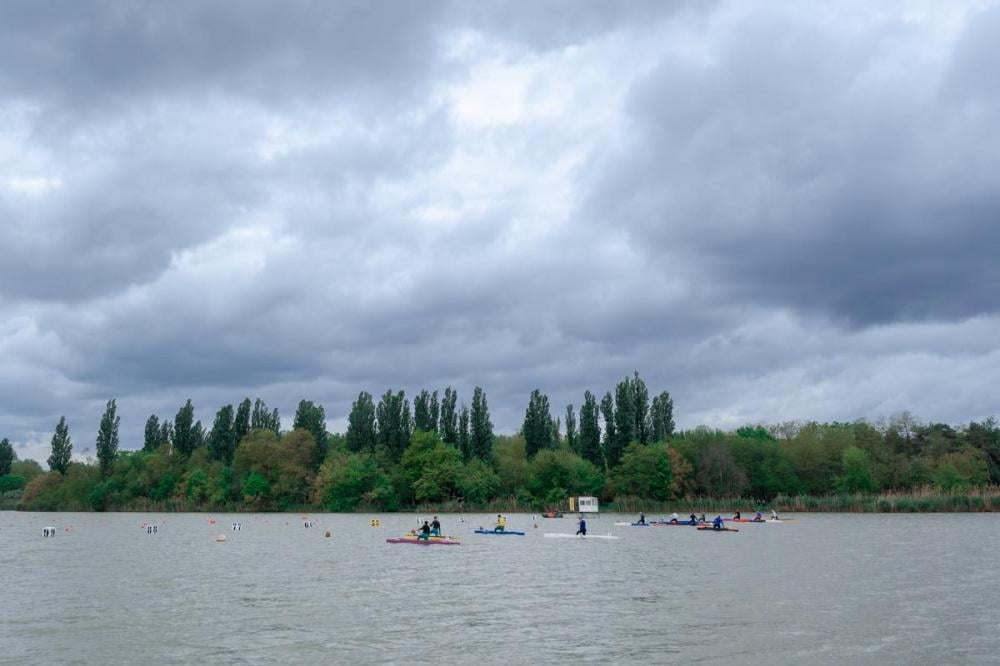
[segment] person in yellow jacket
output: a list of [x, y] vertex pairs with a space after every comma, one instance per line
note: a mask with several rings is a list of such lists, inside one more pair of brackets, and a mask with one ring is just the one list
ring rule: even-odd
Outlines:
[[494, 530], [496, 532], [501, 532], [505, 531], [505, 518], [499, 513], [497, 519], [497, 524]]

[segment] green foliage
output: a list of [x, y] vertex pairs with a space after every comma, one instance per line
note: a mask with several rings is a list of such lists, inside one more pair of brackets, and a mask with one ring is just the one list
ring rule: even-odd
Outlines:
[[439, 411], [437, 390], [432, 393], [424, 389], [414, 398], [414, 428], [417, 430], [434, 431], [438, 431], [438, 423]]
[[671, 459], [663, 445], [647, 446], [634, 443], [626, 447], [620, 464], [612, 473], [612, 487], [616, 494], [633, 496], [657, 500], [666, 500], [674, 494]]
[[461, 453], [464, 460], [469, 461], [473, 456], [473, 454], [469, 429], [470, 415], [469, 409], [463, 404], [459, 413], [458, 419], [457, 438], [458, 449]]
[[534, 497], [544, 499], [548, 505], [564, 505], [567, 497], [571, 495], [599, 495], [603, 487], [603, 476], [597, 467], [569, 451], [563, 450], [542, 450], [529, 462], [529, 474], [528, 489]]
[[325, 508], [331, 511], [343, 512], [356, 510], [363, 502], [367, 504], [377, 504], [384, 500], [378, 494], [382, 477], [375, 459], [370, 453], [365, 452], [331, 457], [322, 465], [316, 480], [316, 498]]
[[3, 438], [0, 442], [0, 477], [10, 473], [12, 465], [16, 459], [16, 456], [12, 446], [7, 438]]
[[362, 391], [353, 403], [348, 419], [348, 426], [345, 439], [347, 448], [353, 452], [365, 451], [371, 453], [375, 451], [376, 441], [376, 412], [372, 397], [369, 393]]
[[579, 455], [591, 463], [600, 467], [606, 467], [601, 443], [601, 432], [599, 424], [599, 407], [596, 399], [590, 391], [586, 391], [584, 395], [584, 401], [580, 411]]
[[457, 450], [443, 443], [436, 432], [416, 431], [412, 436], [410, 445], [403, 454], [400, 465], [408, 479], [414, 498], [417, 502], [434, 502], [453, 498], [457, 493], [458, 476], [462, 466], [461, 456]]
[[48, 464], [51, 470], [58, 472], [61, 474], [66, 474], [70, 466], [70, 461], [72, 453], [72, 446], [68, 426], [65, 420], [65, 417], [61, 417], [57, 425], [51, 441], [51, 454], [48, 460]]
[[154, 414], [147, 419], [144, 431], [144, 437], [143, 450], [149, 452], [154, 451], [160, 447], [161, 443], [161, 428], [159, 418]]
[[96, 441], [96, 452], [102, 474], [107, 477], [118, 454], [119, 442], [119, 429], [120, 419], [117, 415], [116, 401], [112, 399], [107, 404], [101, 419]]
[[269, 411], [265, 402], [261, 399], [257, 398], [254, 403], [250, 423], [250, 430], [268, 430], [272, 432], [276, 435], [280, 435], [281, 426], [279, 413], [277, 409]]
[[207, 443], [208, 451], [213, 459], [222, 461], [228, 465], [231, 461], [236, 448], [237, 440], [234, 428], [234, 412], [232, 404], [227, 404], [217, 412]]
[[310, 433], [313, 441], [312, 462], [313, 469], [318, 469], [325, 457], [327, 440], [325, 409], [321, 406], [315, 405], [310, 401], [302, 400], [299, 404], [295, 416], [293, 426], [293, 430], [304, 430]]
[[521, 431], [524, 437], [527, 449], [527, 456], [532, 457], [540, 450], [554, 448], [553, 430], [548, 397], [542, 394], [535, 388], [530, 396]]
[[0, 495], [22, 489], [26, 485], [26, 481], [25, 477], [17, 475], [8, 474], [6, 475], [0, 476]]
[[233, 421], [233, 440], [234, 446], [244, 439], [251, 429], [251, 402], [249, 398], [245, 398], [239, 405]]
[[483, 461], [476, 459], [464, 464], [459, 471], [457, 482], [458, 488], [465, 500], [477, 504], [483, 504], [496, 496], [500, 486], [500, 477], [488, 464]]
[[35, 461], [30, 459], [24, 460], [14, 460], [10, 470], [10, 475], [21, 476], [28, 482], [45, 473], [40, 464]]
[[457, 399], [457, 393], [450, 386], [445, 389], [440, 407], [439, 430], [442, 439], [445, 443], [463, 450], [459, 445], [459, 433]]
[[490, 459], [491, 455], [494, 435], [486, 395], [482, 388], [477, 386], [474, 390], [471, 408], [469, 416], [469, 448], [471, 455], [485, 461]]
[[872, 492], [877, 488], [872, 477], [868, 455], [865, 451], [854, 446], [850, 446], [842, 453], [842, 466], [843, 472], [837, 484], [839, 493], [848, 493]]
[[412, 429], [409, 404], [404, 391], [394, 393], [389, 389], [381, 398], [376, 409], [377, 424], [376, 439], [376, 446], [379, 454], [394, 462], [399, 460], [410, 441]]
[[194, 410], [191, 399], [188, 399], [175, 416], [173, 430], [173, 446], [176, 451], [184, 456], [190, 455], [199, 444], [199, 429], [195, 427], [194, 420]]
[[247, 503], [254, 506], [262, 506], [266, 503], [271, 491], [270, 483], [264, 475], [256, 472], [251, 472], [243, 479], [242, 486], [244, 498]]
[[604, 424], [604, 438], [602, 450], [605, 468], [616, 466], [621, 456], [622, 450], [616, 424], [615, 413], [615, 403], [612, 395], [609, 391], [603, 397], [600, 404], [600, 411]]
[[569, 403], [566, 408], [565, 422], [566, 426], [566, 443], [569, 449], [575, 453], [580, 454], [579, 440], [577, 430], [577, 423], [573, 405]]
[[668, 392], [664, 391], [653, 399], [651, 411], [651, 433], [652, 441], [659, 442], [665, 442], [672, 438], [675, 430], [675, 423], [673, 417], [673, 402]]

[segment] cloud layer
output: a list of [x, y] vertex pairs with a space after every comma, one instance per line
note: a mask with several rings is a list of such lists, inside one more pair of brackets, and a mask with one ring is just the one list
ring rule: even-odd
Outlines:
[[91, 445], [104, 401], [118, 398], [126, 448], [141, 446], [141, 426], [150, 412], [170, 417], [189, 396], [206, 423], [221, 404], [260, 395], [289, 418], [301, 397], [325, 404], [332, 429], [341, 429], [357, 391], [457, 387], [468, 401], [473, 385], [485, 386], [498, 429], [517, 429], [530, 389], [539, 387], [558, 405], [580, 402], [584, 389], [602, 392], [633, 369], [675, 398], [680, 426], [873, 417], [908, 409], [927, 419], [961, 422], [997, 411], [1000, 217], [1000, 82], [992, 73], [1000, 51], [1000, 8], [984, 3], [837, 4], [631, 3], [454, 4], [175, 3], [163, 8], [109, 2], [98, 5], [9, 3], [0, 8], [0, 434], [16, 441], [21, 457], [46, 458], [48, 433], [65, 413], [78, 451]]

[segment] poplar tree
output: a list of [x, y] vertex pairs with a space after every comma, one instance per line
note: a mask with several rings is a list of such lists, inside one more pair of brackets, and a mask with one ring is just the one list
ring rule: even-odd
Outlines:
[[429, 406], [430, 427], [429, 430], [435, 432], [438, 430], [438, 426], [440, 411], [439, 399], [437, 390], [434, 390], [431, 395]]
[[469, 418], [470, 448], [472, 454], [482, 460], [489, 461], [491, 457], [493, 438], [493, 425], [490, 418], [486, 394], [480, 387], [475, 387], [473, 395], [472, 404]]
[[522, 427], [522, 431], [525, 441], [525, 448], [527, 457], [531, 458], [540, 450], [552, 448], [553, 442], [553, 423], [549, 408], [549, 399], [536, 388], [530, 395]]
[[656, 442], [663, 442], [669, 440], [673, 435], [675, 427], [673, 416], [673, 403], [672, 399], [667, 391], [663, 391], [653, 399], [651, 412], [652, 432], [652, 439]]
[[466, 463], [472, 459], [473, 454], [469, 429], [470, 419], [470, 415], [468, 407], [463, 402], [458, 418], [458, 424], [456, 430], [456, 443]]
[[198, 445], [199, 436], [194, 423], [194, 409], [191, 401], [189, 398], [178, 412], [174, 419], [173, 436], [174, 449], [183, 456], [189, 456]]
[[247, 397], [240, 403], [235, 415], [233, 425], [234, 447], [238, 445], [249, 433], [251, 429], [251, 412], [252, 408], [250, 399]]
[[390, 388], [382, 397], [376, 409], [377, 424], [376, 438], [377, 446], [382, 450], [394, 461], [399, 461], [409, 443], [412, 432], [409, 403], [405, 396], [405, 391], [400, 391], [394, 394]]
[[219, 409], [215, 417], [211, 431], [208, 437], [208, 448], [210, 456], [214, 459], [222, 461], [227, 465], [231, 464], [236, 445], [236, 437], [234, 423], [234, 413], [232, 404], [228, 404]]
[[645, 383], [639, 376], [639, 372], [635, 370], [632, 385], [633, 395], [632, 402], [634, 421], [633, 432], [634, 440], [644, 445], [650, 443], [650, 434], [651, 429], [649, 403], [649, 396], [647, 387]]
[[566, 434], [566, 441], [570, 450], [578, 454], [580, 453], [576, 427], [577, 429], [576, 417], [574, 413], [574, 405], [568, 404], [566, 408], [565, 422]]
[[459, 445], [459, 429], [457, 403], [457, 393], [450, 386], [445, 389], [440, 409], [439, 430], [441, 435], [442, 441], [452, 446], [457, 446], [461, 449]]
[[596, 397], [589, 391], [585, 391], [583, 404], [580, 410], [580, 423], [579, 446], [581, 457], [600, 467], [606, 467], [601, 445], [601, 432], [599, 424], [599, 409]]
[[604, 463], [606, 468], [613, 466], [618, 462], [621, 452], [616, 429], [614, 397], [608, 391], [602, 399], [600, 406], [600, 411], [603, 418], [604, 426], [604, 441], [603, 445]]
[[317, 470], [325, 459], [327, 438], [324, 408], [320, 405], [316, 405], [311, 401], [301, 400], [298, 406], [293, 423], [293, 429], [302, 429], [307, 431], [313, 436], [314, 446], [312, 457], [313, 468]]
[[143, 451], [150, 452], [154, 451], [159, 448], [162, 442], [161, 437], [161, 427], [157, 416], [154, 414], [149, 416], [145, 425]]
[[368, 392], [362, 391], [352, 405], [348, 418], [348, 424], [345, 439], [345, 443], [348, 449], [353, 452], [367, 451], [374, 452], [376, 443], [376, 412], [372, 396]]
[[165, 419], [161, 422], [158, 447], [162, 447], [164, 446], [168, 447], [172, 445], [174, 437], [173, 436], [173, 425], [169, 419]]
[[431, 408], [430, 404], [431, 396], [429, 390], [423, 389], [415, 396], [413, 405], [414, 411], [414, 426], [415, 430], [429, 432], [437, 429], [432, 427]]
[[257, 397], [254, 404], [251, 416], [250, 430], [269, 430], [275, 433], [275, 435], [280, 435], [280, 419], [277, 407], [273, 411], [269, 411], [265, 401]]
[[51, 442], [51, 454], [47, 461], [50, 469], [64, 475], [67, 471], [69, 466], [72, 453], [72, 446], [68, 426], [66, 422], [65, 417], [61, 417], [55, 429]]
[[105, 411], [101, 419], [96, 440], [96, 453], [102, 475], [107, 476], [112, 470], [113, 465], [118, 453], [119, 443], [119, 429], [120, 419], [117, 415], [116, 400], [112, 399], [106, 405]]
[[4, 476], [9, 474], [13, 463], [16, 458], [16, 456], [12, 446], [7, 438], [3, 438], [0, 442], [0, 476]]
[[[619, 455], [630, 442], [638, 441], [636, 430], [636, 411], [634, 403], [635, 393], [632, 381], [629, 377], [625, 377], [622, 381], [617, 384], [615, 394], [615, 401], [614, 420], [616, 432], [615, 447]], [[614, 464], [617, 464], [618, 457], [614, 457]]]

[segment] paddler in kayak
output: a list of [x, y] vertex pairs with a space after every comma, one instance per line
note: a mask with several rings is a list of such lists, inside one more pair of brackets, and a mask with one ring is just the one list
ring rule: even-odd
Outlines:
[[425, 520], [417, 535], [418, 539], [428, 540], [431, 532], [430, 524]]
[[437, 516], [435, 516], [430, 526], [431, 532], [430, 532], [432, 536], [441, 536], [441, 525], [439, 521]]
[[713, 530], [720, 530], [724, 529], [723, 522], [721, 515], [717, 515], [713, 522]]
[[691, 525], [696, 525], [698, 521], [696, 515], [692, 513], [689, 518], [691, 519], [689, 521]]
[[758, 511], [753, 519], [752, 518], [753, 522], [764, 522], [761, 512]]
[[774, 509], [772, 509], [771, 512], [771, 520], [775, 521], [779, 520], [778, 515]]
[[699, 518], [699, 522], [703, 524], [708, 522], [706, 517], [706, 513], [702, 512]]
[[500, 514], [498, 514], [496, 527], [494, 528], [494, 532], [505, 532], [505, 518]]
[[737, 521], [741, 520], [741, 513], [740, 511], [736, 511], [734, 516], [732, 520]]
[[669, 523], [675, 523], [673, 524], [679, 523], [679, 519], [678, 515], [675, 511], [671, 516]]
[[640, 515], [638, 520], [637, 523], [640, 524], [646, 524], [646, 521], [644, 512], [640, 511]]
[[575, 535], [579, 535], [586, 536], [587, 531], [586, 522], [584, 518], [581, 513], [579, 519], [578, 530]]

